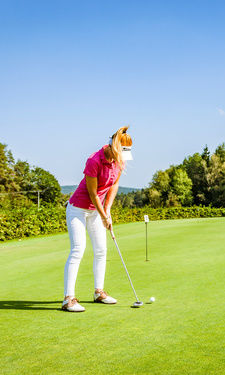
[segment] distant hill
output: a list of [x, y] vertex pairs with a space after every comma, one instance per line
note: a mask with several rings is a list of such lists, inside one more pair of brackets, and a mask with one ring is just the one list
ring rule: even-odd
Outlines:
[[[64, 185], [66, 186], [61, 186], [61, 190], [63, 194], [68, 194], [73, 193], [76, 189], [78, 185]], [[136, 188], [123, 187], [119, 187], [118, 194], [122, 193], [126, 194], [130, 192], [133, 192], [141, 189]]]

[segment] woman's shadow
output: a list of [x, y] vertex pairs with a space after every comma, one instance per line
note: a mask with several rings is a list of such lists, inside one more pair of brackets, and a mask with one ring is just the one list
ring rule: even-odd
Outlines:
[[12, 310], [10, 309], [23, 310], [60, 310], [62, 309], [58, 306], [61, 306], [62, 301], [19, 301], [21, 300], [13, 301], [8, 300], [6, 301], [0, 301], [0, 309], [7, 309]]
[[[21, 301], [17, 300], [17, 301], [8, 300], [6, 301], [0, 301], [0, 309], [7, 309], [12, 310], [10, 309], [17, 310], [58, 310], [62, 311], [61, 307], [62, 301]], [[93, 303], [93, 301], [81, 301], [84, 303]]]

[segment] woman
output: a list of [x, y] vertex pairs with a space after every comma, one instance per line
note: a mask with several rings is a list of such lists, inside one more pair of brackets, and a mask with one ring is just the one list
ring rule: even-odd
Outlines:
[[84, 307], [80, 305], [75, 295], [75, 284], [79, 267], [86, 245], [86, 227], [91, 240], [94, 254], [93, 270], [94, 274], [94, 302], [110, 304], [115, 304], [118, 300], [106, 294], [103, 290], [106, 264], [106, 253], [107, 249], [106, 240], [106, 229], [111, 229], [112, 225], [112, 220], [110, 210], [118, 190], [120, 176], [125, 165], [124, 161], [132, 159], [131, 151], [132, 139], [126, 132], [129, 127], [121, 127], [110, 139], [109, 144], [104, 146], [98, 151], [94, 153], [88, 158], [84, 171], [85, 176], [70, 199], [67, 208], [66, 216], [71, 245], [71, 250], [65, 266], [64, 275], [64, 300], [62, 306], [63, 310], [78, 312], [85, 311]]

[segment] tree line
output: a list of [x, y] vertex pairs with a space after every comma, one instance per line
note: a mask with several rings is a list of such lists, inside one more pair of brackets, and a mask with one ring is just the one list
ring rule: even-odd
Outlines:
[[180, 165], [171, 165], [167, 170], [158, 170], [153, 176], [152, 180], [147, 188], [144, 188], [136, 192], [132, 192], [127, 194], [120, 194], [116, 196], [115, 206], [120, 207], [142, 207], [149, 204], [152, 208], [181, 206], [186, 207], [194, 205], [200, 205], [216, 207], [225, 207], [225, 142], [216, 148], [215, 152], [211, 156], [207, 144], [201, 153], [195, 153], [191, 156], [186, 157]]
[[0, 143], [0, 208], [11, 208], [23, 206], [24, 207], [29, 207], [37, 204], [37, 194], [34, 192], [40, 191], [41, 202], [43, 206], [51, 204], [56, 205], [61, 202], [62, 199], [61, 188], [56, 178], [49, 172], [39, 167], [31, 167], [28, 162], [19, 160], [15, 161], [15, 160], [11, 151], [7, 149], [7, 145]]
[[[118, 194], [114, 202], [113, 206], [119, 208], [129, 207], [127, 208], [142, 207], [149, 204], [152, 208], [167, 207], [174, 207], [178, 206], [189, 207], [193, 205], [198, 205], [217, 207], [225, 207], [225, 142], [216, 148], [215, 152], [211, 155], [206, 145], [202, 153], [195, 153], [191, 156], [186, 157], [180, 165], [172, 165], [164, 171], [160, 170], [156, 171], [148, 187], [134, 192]], [[70, 196], [61, 194], [61, 188], [56, 178], [49, 172], [39, 167], [31, 167], [28, 162], [19, 160], [15, 161], [12, 152], [7, 149], [7, 145], [0, 143], [0, 208], [11, 208], [20, 206], [27, 207], [37, 204], [37, 194], [33, 193], [40, 190], [41, 202], [42, 205], [63, 205]]]

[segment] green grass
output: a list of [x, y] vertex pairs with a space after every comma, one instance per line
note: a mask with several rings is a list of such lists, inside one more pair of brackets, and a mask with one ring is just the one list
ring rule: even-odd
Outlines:
[[[105, 289], [118, 299], [118, 304], [111, 306], [92, 303], [93, 285], [92, 263], [93, 256], [89, 238], [86, 251], [79, 270], [76, 290], [76, 294], [87, 310], [83, 313], [69, 313], [60, 310], [63, 293], [63, 276], [64, 266], [69, 250], [68, 234], [62, 234], [4, 243], [0, 246], [1, 326], [0, 362], [3, 374], [117, 374], [187, 375], [216, 375], [225, 373], [224, 322], [225, 217], [224, 218], [200, 219], [157, 221], [149, 223], [148, 230], [150, 261], [145, 263], [145, 223], [133, 223], [114, 226], [116, 237], [138, 295], [145, 305], [141, 308], [135, 309], [130, 307], [135, 300], [113, 241], [108, 236], [108, 250]], [[155, 304], [146, 304], [151, 296], [155, 296], [156, 300]]]

